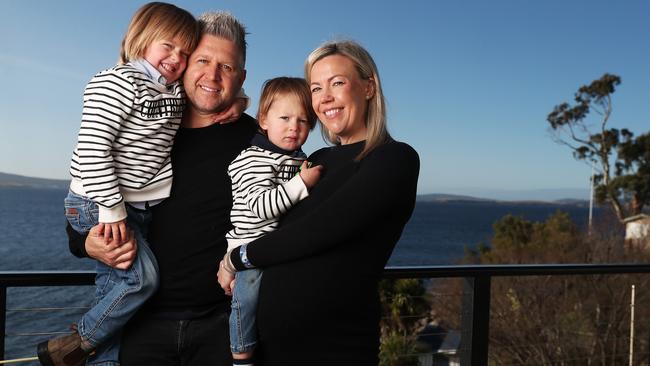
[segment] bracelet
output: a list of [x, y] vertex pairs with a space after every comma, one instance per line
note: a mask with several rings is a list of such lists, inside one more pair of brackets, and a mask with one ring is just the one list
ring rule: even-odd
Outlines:
[[244, 244], [240, 246], [240, 250], [239, 251], [241, 260], [244, 267], [249, 268], [254, 268], [254, 267], [250, 262], [247, 256], [247, 244]]

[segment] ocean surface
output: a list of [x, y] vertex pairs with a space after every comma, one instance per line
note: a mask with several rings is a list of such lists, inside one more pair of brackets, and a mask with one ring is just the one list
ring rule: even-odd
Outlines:
[[[462, 257], [466, 246], [472, 248], [481, 242], [488, 245], [492, 234], [492, 224], [508, 213], [535, 221], [541, 221], [560, 209], [569, 213], [579, 225], [584, 225], [589, 214], [586, 207], [545, 204], [524, 204], [485, 202], [452, 202], [444, 203], [418, 202], [412, 217], [407, 226], [389, 261], [389, 266], [453, 264]], [[57, 189], [0, 188], [0, 271], [51, 270], [92, 270], [95, 264], [89, 259], [78, 259], [69, 253], [64, 229], [63, 202], [66, 191]], [[6, 358], [35, 356], [35, 344], [52, 336], [39, 334], [45, 332], [67, 332], [67, 326], [77, 320], [92, 300], [93, 287], [66, 288], [12, 288], [8, 289]], [[45, 308], [39, 311], [28, 311], [34, 308]], [[38, 363], [21, 363], [25, 365], [38, 365]]]

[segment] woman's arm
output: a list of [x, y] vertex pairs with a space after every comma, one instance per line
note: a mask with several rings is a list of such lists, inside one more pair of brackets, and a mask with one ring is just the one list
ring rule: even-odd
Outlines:
[[[310, 213], [248, 244], [246, 251], [248, 259], [253, 266], [265, 267], [313, 255], [327, 250], [372, 227], [376, 220], [392, 213], [396, 210], [403, 209], [410, 214], [414, 205], [419, 171], [419, 157], [411, 147], [405, 144], [394, 142], [380, 147], [361, 161], [358, 171], [330, 197]], [[245, 269], [238, 250], [232, 250], [230, 257], [232, 264], [238, 269]]]

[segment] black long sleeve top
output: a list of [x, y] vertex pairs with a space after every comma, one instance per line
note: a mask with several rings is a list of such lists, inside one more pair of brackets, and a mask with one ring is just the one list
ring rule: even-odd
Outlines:
[[[309, 160], [325, 166], [325, 172], [308, 197], [291, 210], [284, 218], [278, 230], [248, 244], [247, 254], [251, 264], [264, 269], [259, 297], [258, 324], [260, 339], [259, 356], [264, 366], [291, 365], [298, 359], [308, 360], [309, 365], [377, 365], [379, 341], [379, 304], [377, 285], [386, 264], [414, 207], [419, 169], [419, 156], [411, 147], [403, 143], [392, 141], [377, 148], [359, 162], [353, 160], [364, 146], [364, 142], [318, 150]], [[238, 270], [245, 269], [236, 249], [230, 258]]]

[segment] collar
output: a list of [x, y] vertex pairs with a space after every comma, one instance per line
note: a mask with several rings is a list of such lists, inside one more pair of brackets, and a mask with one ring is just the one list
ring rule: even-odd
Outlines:
[[130, 62], [130, 64], [147, 75], [150, 79], [163, 85], [167, 85], [167, 81], [165, 77], [152, 65], [145, 59], [141, 58], [142, 59], [137, 59]]
[[264, 135], [258, 132], [253, 138], [251, 142], [251, 145], [273, 152], [294, 157], [301, 157], [305, 155], [300, 148], [294, 151], [285, 150], [279, 147], [274, 144]]

